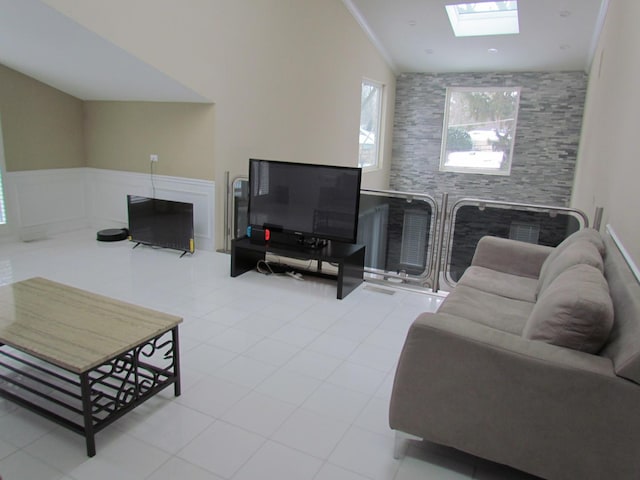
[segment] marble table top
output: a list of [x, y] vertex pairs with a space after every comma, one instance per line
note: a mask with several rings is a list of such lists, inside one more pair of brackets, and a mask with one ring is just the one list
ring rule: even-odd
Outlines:
[[182, 318], [99, 295], [42, 278], [37, 277], [0, 287], [0, 344], [6, 344], [62, 368], [78, 373], [86, 372], [112, 358], [173, 328], [182, 322]]

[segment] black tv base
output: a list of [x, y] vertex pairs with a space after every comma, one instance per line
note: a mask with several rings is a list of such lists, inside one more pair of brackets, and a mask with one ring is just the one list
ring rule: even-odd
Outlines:
[[[304, 274], [324, 278], [337, 279], [337, 299], [343, 299], [363, 282], [365, 246], [358, 244], [350, 244], [332, 241], [322, 248], [304, 248], [288, 245], [270, 243], [262, 245], [252, 243], [247, 237], [233, 240], [231, 250], [231, 277], [236, 277], [256, 268], [258, 261], [264, 260], [267, 253], [279, 256], [303, 260], [317, 261], [317, 270], [297, 270], [294, 266], [290, 269]], [[338, 275], [322, 272], [322, 266], [323, 262], [338, 264]]]
[[134, 249], [140, 245], [149, 246], [153, 248], [165, 248], [175, 250], [182, 252], [179, 258], [180, 258], [184, 257], [187, 253], [193, 255], [193, 252], [190, 252], [186, 250], [176, 249], [175, 249], [171, 247], [164, 247], [158, 246], [143, 242], [135, 242], [135, 245], [131, 248]]

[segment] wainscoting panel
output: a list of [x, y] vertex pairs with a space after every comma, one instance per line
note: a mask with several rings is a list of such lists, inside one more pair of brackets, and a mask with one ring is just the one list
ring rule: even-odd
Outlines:
[[35, 240], [67, 231], [88, 228], [102, 229], [128, 227], [126, 196], [130, 194], [194, 203], [194, 229], [196, 249], [214, 250], [215, 183], [211, 181], [154, 175], [153, 182], [149, 174], [127, 172], [88, 168], [72, 168], [14, 172], [7, 172], [6, 177], [7, 205], [15, 234], [24, 240]]
[[214, 239], [215, 187], [214, 182], [202, 180], [156, 175], [126, 172], [88, 168], [86, 181], [88, 214], [92, 225], [99, 229], [103, 228], [126, 227], [128, 223], [126, 196], [130, 194], [192, 203], [194, 207], [194, 229], [196, 249], [214, 251]]
[[85, 197], [85, 168], [72, 168], [70, 169], [54, 169], [30, 171], [10, 172], [6, 174], [6, 179], [7, 206], [11, 215], [12, 229], [20, 238], [26, 241], [44, 238], [48, 235], [89, 226]]

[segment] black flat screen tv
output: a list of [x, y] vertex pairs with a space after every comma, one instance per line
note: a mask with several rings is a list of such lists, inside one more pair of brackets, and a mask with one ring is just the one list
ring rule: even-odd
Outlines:
[[129, 240], [141, 244], [173, 249], [191, 253], [195, 252], [194, 237], [193, 204], [189, 203], [132, 195], [128, 195], [127, 199], [129, 226]]
[[249, 172], [249, 189], [248, 222], [250, 226], [269, 229], [274, 239], [273, 232], [281, 232], [297, 238], [299, 243], [330, 240], [352, 243], [356, 242], [360, 198], [361, 168], [285, 162], [269, 160], [250, 159]]

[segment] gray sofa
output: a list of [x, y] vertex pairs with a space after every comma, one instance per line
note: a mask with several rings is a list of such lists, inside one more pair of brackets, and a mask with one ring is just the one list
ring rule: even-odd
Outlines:
[[478, 245], [471, 265], [436, 313], [423, 313], [410, 326], [397, 368], [389, 410], [389, 424], [397, 433], [396, 456], [401, 455], [405, 434], [448, 446], [549, 479], [640, 479], [640, 286], [610, 236], [587, 228], [570, 236], [556, 248], [485, 236]]

